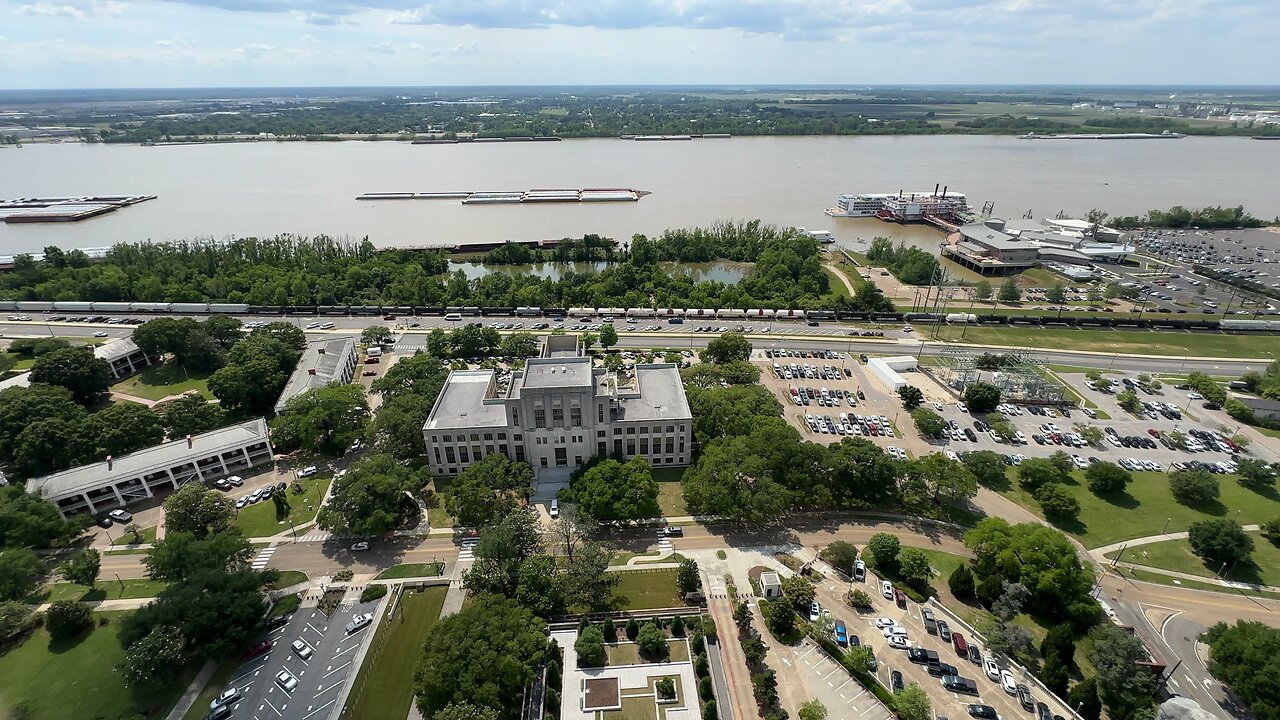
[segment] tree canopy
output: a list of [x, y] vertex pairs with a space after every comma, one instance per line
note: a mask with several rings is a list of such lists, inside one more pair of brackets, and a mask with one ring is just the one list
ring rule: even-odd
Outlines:
[[1220, 681], [1230, 687], [1233, 693], [1242, 699], [1257, 720], [1280, 720], [1280, 686], [1275, 681], [1280, 668], [1280, 631], [1257, 621], [1236, 620], [1232, 626], [1221, 622], [1208, 630], [1204, 637], [1210, 648], [1209, 670]]
[[226, 495], [197, 483], [191, 483], [181, 488], [167, 497], [163, 503], [166, 530], [170, 533], [180, 532], [190, 534], [197, 539], [203, 539], [212, 535], [229, 531], [234, 527], [236, 509], [233, 501]]
[[534, 476], [532, 468], [525, 462], [512, 460], [500, 453], [492, 453], [466, 467], [444, 492], [444, 507], [459, 525], [467, 527], [481, 527], [497, 520], [515, 508], [519, 499], [531, 492]]
[[638, 456], [626, 462], [606, 458], [593, 463], [582, 472], [573, 474], [566, 498], [577, 504], [579, 512], [597, 521], [633, 520], [657, 517], [660, 513], [657, 501], [658, 485], [654, 479], [648, 461]]
[[30, 378], [31, 383], [40, 383], [65, 387], [76, 401], [87, 405], [107, 390], [110, 384], [110, 372], [106, 362], [95, 357], [93, 348], [89, 346], [80, 346], [59, 349], [37, 357], [31, 369]]
[[363, 387], [359, 384], [332, 382], [324, 386], [311, 389], [289, 400], [280, 413], [271, 423], [272, 438], [277, 446], [286, 449], [300, 448], [330, 455], [341, 455], [355, 439], [362, 437], [368, 420], [369, 410]]
[[374, 454], [365, 457], [349, 468], [346, 474], [334, 479], [330, 499], [320, 510], [317, 523], [320, 527], [340, 534], [369, 535], [381, 534], [402, 528], [419, 514], [418, 505], [408, 493], [415, 491], [423, 483], [414, 472], [388, 455]]

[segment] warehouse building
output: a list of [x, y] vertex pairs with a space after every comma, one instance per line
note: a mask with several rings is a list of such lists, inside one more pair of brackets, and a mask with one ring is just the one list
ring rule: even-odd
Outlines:
[[358, 358], [357, 339], [350, 337], [313, 341], [308, 343], [294, 371], [291, 375], [274, 408], [276, 413], [281, 412], [290, 400], [312, 389], [324, 386], [331, 382], [348, 383], [354, 376]]
[[102, 344], [94, 348], [95, 357], [106, 362], [110, 369], [110, 374], [113, 380], [122, 379], [152, 364], [151, 358], [135, 344], [131, 338], [120, 338]]
[[912, 371], [916, 370], [918, 362], [914, 356], [894, 356], [881, 358], [872, 358], [867, 364], [870, 374], [875, 377], [891, 392], [896, 392], [910, 383], [901, 375], [899, 371]]
[[210, 481], [271, 464], [274, 458], [265, 419], [258, 419], [167, 442], [116, 458], [108, 456], [105, 460], [26, 481], [27, 491], [41, 496], [55, 504], [64, 516], [85, 512], [92, 514], [126, 506], [134, 502], [151, 498], [159, 492], [174, 490], [190, 482]]
[[470, 370], [451, 373], [424, 426], [423, 433], [433, 474], [452, 476], [474, 462], [495, 451], [517, 461], [528, 462], [540, 474], [563, 467], [565, 473], [597, 455], [641, 456], [656, 467], [689, 465], [692, 454], [692, 416], [676, 365], [669, 364], [639, 365], [621, 376], [593, 366], [591, 358], [581, 356], [576, 335], [546, 336], [541, 357], [528, 359], [524, 369], [503, 377], [493, 370]]

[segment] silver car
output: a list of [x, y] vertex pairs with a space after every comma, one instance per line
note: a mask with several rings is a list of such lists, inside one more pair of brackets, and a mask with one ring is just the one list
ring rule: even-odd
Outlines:
[[296, 688], [299, 683], [298, 678], [287, 670], [281, 670], [275, 677], [275, 681], [281, 688], [287, 692], [291, 692]]

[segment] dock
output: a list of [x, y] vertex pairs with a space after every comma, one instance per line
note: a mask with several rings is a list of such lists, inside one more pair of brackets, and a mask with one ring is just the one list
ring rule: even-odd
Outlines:
[[398, 200], [460, 200], [462, 204], [534, 204], [558, 202], [635, 202], [651, 192], [626, 188], [536, 188], [529, 190], [493, 191], [375, 192], [365, 193], [356, 197], [357, 201]]
[[0, 218], [6, 223], [26, 223], [77, 222], [109, 213], [131, 205], [155, 199], [156, 195], [119, 195], [114, 196], [35, 197], [0, 200]]

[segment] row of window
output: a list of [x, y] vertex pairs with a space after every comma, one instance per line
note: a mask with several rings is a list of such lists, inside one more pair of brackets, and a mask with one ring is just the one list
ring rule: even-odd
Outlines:
[[[468, 464], [496, 451], [508, 455], [508, 446], [503, 444], [496, 446], [492, 445], [480, 446], [460, 446], [456, 448], [449, 446], [443, 447], [443, 455], [439, 446], [433, 448], [435, 463], [438, 467], [446, 465], [452, 466]], [[650, 459], [654, 465], [665, 464], [684, 464], [684, 442], [679, 442], [679, 457], [674, 457], [672, 442], [668, 439], [664, 454], [670, 457], [655, 457]], [[526, 458], [523, 446], [517, 445], [515, 449], [515, 461], [525, 462]], [[636, 456], [636, 444], [631, 440], [626, 446], [626, 456]], [[639, 455], [649, 456], [649, 446], [646, 440], [641, 442]], [[622, 440], [616, 440], [613, 453], [623, 454]], [[607, 453], [606, 443], [600, 441], [597, 445], [597, 454]], [[655, 442], [652, 449], [655, 454], [662, 453], [663, 449]], [[581, 456], [575, 456], [575, 466], [581, 465], [583, 461]], [[547, 467], [547, 458], [543, 455], [540, 459], [542, 467]], [[457, 468], [446, 468], [449, 473], [455, 473]]]

